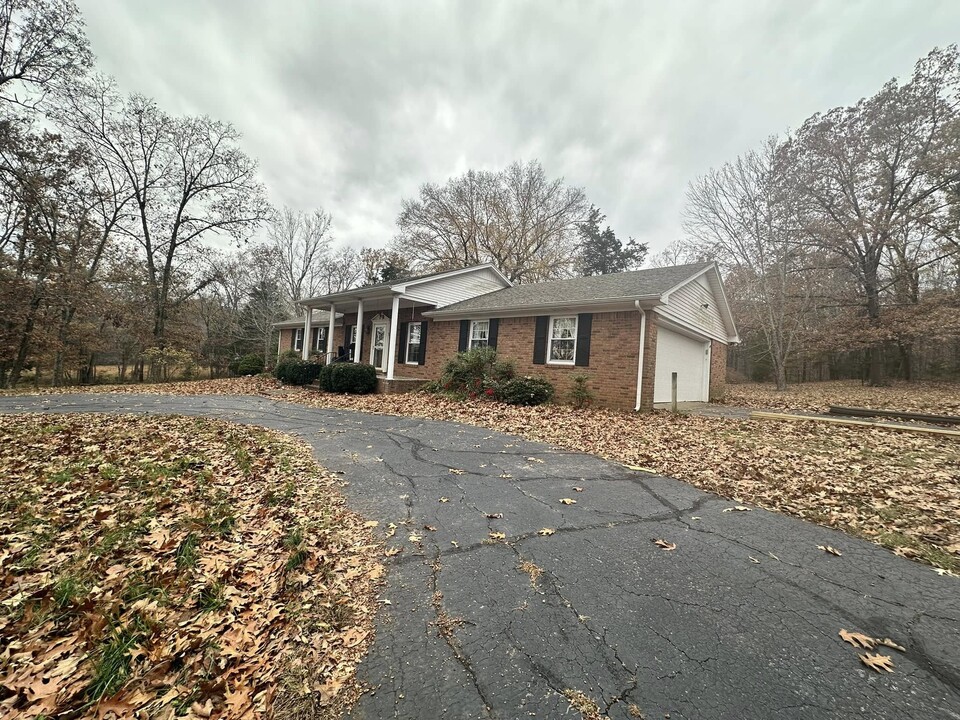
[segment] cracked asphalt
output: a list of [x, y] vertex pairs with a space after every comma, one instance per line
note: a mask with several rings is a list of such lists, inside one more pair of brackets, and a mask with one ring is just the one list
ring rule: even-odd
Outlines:
[[[367, 517], [400, 526], [390, 542], [405, 548], [387, 561], [389, 571], [374, 645], [359, 674], [371, 688], [348, 717], [362, 720], [385, 718], [576, 718], [563, 692], [584, 692], [609, 718], [688, 719], [804, 718], [960, 718], [960, 582], [862, 541], [792, 518], [760, 510], [724, 512], [735, 504], [675, 480], [634, 471], [589, 455], [564, 451], [481, 428], [433, 421], [310, 408], [257, 397], [119, 395], [98, 394], [0, 398], [0, 411], [168, 413], [211, 416], [283, 430], [308, 441], [322, 465], [343, 473], [349, 505]], [[858, 651], [838, 638], [840, 628], [897, 640], [907, 651], [882, 650], [893, 657], [896, 672], [880, 675], [860, 665]], [[654, 537], [677, 544], [672, 552], [655, 546]], [[837, 558], [816, 548], [828, 544], [844, 553]], [[490, 532], [504, 532], [506, 541], [490, 541]], [[557, 530], [551, 537], [537, 534], [544, 527]]]

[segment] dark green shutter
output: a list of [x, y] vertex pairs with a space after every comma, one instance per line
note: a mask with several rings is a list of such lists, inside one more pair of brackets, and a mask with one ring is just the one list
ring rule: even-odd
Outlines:
[[460, 322], [459, 339], [458, 352], [465, 352], [468, 348], [470, 329], [470, 320], [461, 320]]
[[421, 329], [420, 342], [420, 348], [418, 364], [423, 366], [425, 363], [425, 356], [428, 328], [428, 322], [423, 320], [420, 324]]
[[577, 330], [577, 337], [575, 361], [576, 366], [589, 366], [591, 331], [592, 333], [592, 313], [583, 313], [578, 315]]
[[407, 330], [409, 323], [405, 322], [399, 323], [398, 336], [398, 349], [397, 362], [404, 363], [406, 359], [405, 355], [407, 343]]
[[547, 345], [549, 322], [549, 316], [536, 316], [533, 357], [533, 363], [541, 365], [546, 364]]
[[488, 346], [492, 348], [496, 349], [498, 340], [499, 319], [495, 318], [489, 319], [488, 338]]
[[344, 325], [344, 347], [346, 351], [349, 351], [350, 338], [352, 325]]
[[294, 330], [291, 330], [290, 343], [290, 350], [294, 350], [295, 349], [295, 345], [296, 329], [292, 329]]

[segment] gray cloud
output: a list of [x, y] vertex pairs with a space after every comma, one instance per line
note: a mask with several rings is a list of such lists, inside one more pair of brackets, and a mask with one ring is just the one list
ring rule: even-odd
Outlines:
[[172, 113], [204, 113], [234, 123], [244, 134], [244, 149], [258, 159], [273, 202], [304, 209], [322, 206], [333, 214], [336, 237], [352, 245], [382, 245], [391, 239], [401, 198], [413, 195], [422, 182], [438, 182], [469, 168], [497, 169], [515, 160], [538, 158], [549, 172], [584, 188], [620, 236], [635, 236], [659, 250], [679, 235], [684, 188], [695, 176], [758, 144], [765, 136], [798, 126], [810, 114], [872, 94], [888, 78], [909, 73], [915, 61], [935, 46], [954, 42], [960, 23], [960, 2], [947, 1], [695, 2], [304, 2], [296, 0], [79, 0], [101, 70], [115, 76], [125, 90], [150, 95]]

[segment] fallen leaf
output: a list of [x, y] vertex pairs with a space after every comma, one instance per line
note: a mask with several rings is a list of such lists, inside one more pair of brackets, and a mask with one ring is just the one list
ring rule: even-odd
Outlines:
[[562, 504], [567, 505], [577, 504], [575, 503], [578, 501], [568, 498], [563, 498], [558, 501]]
[[454, 540], [452, 540], [451, 539], [450, 544], [454, 546], [454, 548], [459, 548], [460, 546], [458, 542]]
[[731, 512], [735, 511], [742, 512], [747, 512], [751, 510], [750, 508], [742, 505], [737, 505], [737, 506], [726, 508], [721, 511], [724, 512]]
[[447, 503], [449, 502], [449, 498], [445, 497], [440, 497], [439, 500], [440, 503]]
[[502, 519], [503, 517], [503, 513], [487, 513], [486, 516], [487, 519]]
[[498, 476], [502, 479], [509, 479], [513, 477], [511, 474], [507, 473], [503, 473]]
[[875, 640], [871, 637], [860, 633], [848, 631], [844, 629], [840, 629], [839, 635], [843, 641], [847, 642], [856, 647], [867, 649], [873, 649], [875, 645]]
[[653, 539], [654, 544], [666, 550], [671, 551], [676, 549], [676, 544], [667, 541], [662, 539]]
[[534, 457], [528, 457], [525, 459], [529, 462], [533, 462], [541, 464], [544, 464], [545, 461], [541, 459]]
[[543, 528], [536, 533], [540, 536], [549, 536], [555, 534], [555, 529], [549, 528]]
[[429, 525], [424, 525], [423, 528], [424, 529], [431, 532], [436, 532], [437, 528], [435, 526]]
[[496, 540], [502, 540], [506, 538], [505, 533], [501, 532], [490, 532], [489, 535], [490, 538]]
[[756, 564], [760, 564], [760, 560], [752, 556], [748, 556], [750, 561]]
[[391, 546], [385, 550], [385, 556], [392, 557], [397, 555], [402, 552], [403, 549], [402, 546]]
[[906, 652], [905, 648], [889, 638], [874, 638], [876, 644], [897, 650], [901, 652]]
[[465, 474], [465, 471], [461, 469], [451, 468], [450, 470], [449, 468], [449, 473], [457, 475], [461, 475]]
[[838, 557], [842, 555], [840, 551], [833, 547], [828, 545], [827, 546], [819, 545], [818, 544], [817, 548], [827, 553]]
[[584, 488], [582, 487], [576, 487], [576, 486], [572, 488], [574, 491], [580, 493], [584, 491]]
[[422, 536], [415, 534], [411, 534], [408, 538], [409, 541], [414, 543], [418, 543], [422, 541]]
[[894, 672], [894, 665], [891, 657], [884, 655], [867, 653], [859, 655], [860, 660], [868, 667], [879, 673], [883, 671], [890, 673]]

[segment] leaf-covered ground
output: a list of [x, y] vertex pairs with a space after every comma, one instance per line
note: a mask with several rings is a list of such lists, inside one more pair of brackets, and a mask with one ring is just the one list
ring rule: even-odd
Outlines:
[[[908, 557], [960, 574], [960, 441], [867, 428], [817, 424], [813, 422], [785, 423], [674, 415], [664, 412], [648, 415], [553, 405], [536, 408], [519, 408], [480, 400], [463, 402], [425, 394], [389, 396], [341, 396], [282, 386], [267, 376], [146, 386], [101, 386], [100, 391], [188, 394], [258, 394], [309, 405], [464, 422], [504, 431], [564, 448], [594, 453], [623, 463], [643, 466], [730, 498], [790, 514], [869, 539]], [[732, 385], [729, 404], [753, 404], [757, 407], [815, 411], [839, 403], [960, 414], [960, 388], [956, 385], [896, 385], [890, 388], [864, 389], [859, 383], [835, 382], [794, 387], [785, 397], [762, 385]], [[788, 397], [780, 407], [765, 398]]]
[[857, 381], [831, 381], [788, 386], [785, 391], [777, 391], [773, 385], [760, 383], [728, 385], [725, 404], [757, 409], [790, 410], [826, 412], [829, 406], [859, 407], [960, 416], [960, 383], [895, 383], [886, 387], [868, 387]]
[[315, 464], [307, 447], [279, 434], [206, 419], [88, 415], [0, 415], [0, 638], [0, 717], [235, 718], [272, 715], [278, 717], [333, 717], [360, 693], [354, 670], [371, 639], [375, 588], [382, 571], [367, 523], [344, 507], [338, 479]]

